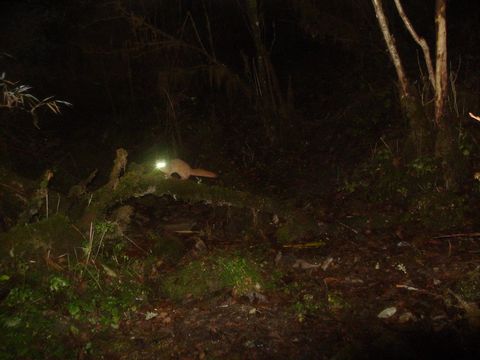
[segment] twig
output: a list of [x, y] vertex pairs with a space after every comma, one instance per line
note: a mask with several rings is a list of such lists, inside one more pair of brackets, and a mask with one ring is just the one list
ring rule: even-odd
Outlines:
[[89, 236], [89, 240], [87, 256], [86, 260], [85, 267], [87, 267], [89, 262], [93, 247], [94, 233], [95, 233], [93, 225], [93, 222], [91, 222], [90, 225]]
[[2, 186], [12, 191], [15, 195], [17, 197], [25, 203], [27, 202], [27, 198], [23, 195], [22, 194], [19, 189], [18, 189], [14, 187], [4, 183], [0, 183], [0, 186]]
[[48, 189], [45, 194], [45, 198], [46, 214], [46, 218], [48, 221], [49, 215], [49, 202]]
[[73, 224], [70, 224], [72, 227], [73, 228], [82, 236], [84, 240], [88, 240], [85, 236], [80, 230], [78, 227]]
[[56, 213], [57, 215], [59, 211], [60, 201], [60, 194], [57, 195], [58, 197], [56, 209]]
[[445, 299], [440, 295], [439, 295], [427, 290], [406, 285], [400, 284], [396, 284], [395, 287], [398, 288], [402, 288], [407, 290], [421, 293], [430, 295], [436, 298], [443, 299]]
[[136, 247], [147, 254], [149, 254], [149, 252], [144, 249], [134, 242], [134, 241], [124, 234], [123, 233], [123, 237], [124, 237], [131, 243]]
[[422, 50], [427, 68], [429, 79], [433, 89], [435, 90], [436, 87], [434, 70], [433, 69], [430, 51], [429, 47], [425, 39], [421, 37], [417, 34], [404, 10], [400, 0], [394, 0], [397, 10], [405, 26], [415, 42], [419, 45]]
[[453, 238], [466, 237], [470, 237], [475, 238], [480, 237], [480, 232], [476, 232], [472, 233], [462, 233], [443, 235], [433, 237], [433, 239], [446, 239]]
[[343, 226], [349, 230], [350, 230], [356, 234], [360, 233], [359, 232], [359, 231], [339, 221], [337, 221], [339, 224]]

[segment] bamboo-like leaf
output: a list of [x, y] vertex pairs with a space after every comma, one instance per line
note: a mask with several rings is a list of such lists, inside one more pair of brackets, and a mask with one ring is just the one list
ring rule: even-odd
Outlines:
[[40, 103], [40, 100], [31, 94], [23, 94], [22, 96], [26, 98], [30, 99], [36, 103]]
[[66, 106], [71, 106], [72, 108], [73, 104], [71, 103], [66, 101], [60, 100], [55, 100], [55, 102]]
[[44, 103], [49, 102], [52, 98], [53, 100], [54, 96], [50, 96], [48, 97], [43, 99], [42, 102]]
[[58, 114], [60, 113], [60, 110], [58, 106], [55, 102], [49, 102], [47, 103], [46, 104], [46, 105], [53, 113]]
[[33, 88], [28, 85], [15, 85], [18, 83], [9, 81], [5, 79], [6, 74], [3, 71], [0, 75], [0, 98], [1, 100], [0, 107], [12, 109], [17, 108], [29, 112], [33, 119], [33, 123], [35, 127], [39, 128], [38, 122], [39, 122], [38, 116], [36, 112], [39, 107], [46, 107], [55, 114], [61, 114], [61, 109], [60, 105], [69, 106], [74, 106], [67, 101], [55, 100], [54, 96], [49, 96], [41, 100], [28, 92]]
[[31, 89], [32, 89], [32, 87], [27, 85], [21, 85], [14, 89], [15, 92], [20, 93], [25, 92]]

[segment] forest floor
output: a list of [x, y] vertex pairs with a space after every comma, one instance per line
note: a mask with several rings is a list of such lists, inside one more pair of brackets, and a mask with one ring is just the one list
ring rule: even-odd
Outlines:
[[[121, 205], [131, 222], [119, 233], [110, 234], [112, 222], [121, 222], [122, 215], [112, 213], [112, 221], [99, 222], [66, 254], [67, 241], [62, 229], [53, 246], [46, 249], [34, 242], [34, 257], [22, 257], [10, 251], [0, 270], [0, 359], [367, 359], [420, 359], [435, 358], [480, 359], [480, 269], [479, 264], [480, 238], [471, 219], [476, 212], [468, 207], [473, 200], [445, 195], [430, 180], [430, 164], [416, 164], [401, 175], [391, 154], [379, 152], [370, 164], [338, 190], [335, 184], [337, 174], [324, 174], [320, 171], [332, 166], [313, 166], [295, 158], [281, 164], [270, 175], [285, 200], [313, 220], [314, 232], [302, 231], [312, 223], [293, 222], [280, 238], [278, 230], [285, 219], [247, 209], [241, 209], [204, 202], [185, 201], [174, 196], [154, 197], [146, 196]], [[251, 173], [234, 174], [233, 179], [267, 181], [265, 169], [251, 169]], [[40, 238], [38, 226], [31, 224], [25, 227], [31, 239]], [[66, 221], [39, 218], [39, 224], [57, 221], [62, 227]], [[420, 177], [429, 185], [419, 191]], [[299, 174], [285, 173], [285, 168], [298, 170]], [[289, 189], [281, 181], [291, 184]], [[303, 198], [295, 199], [302, 192]]]
[[[262, 275], [271, 278], [275, 274], [274, 285], [257, 289], [252, 293], [239, 294], [230, 288], [209, 292], [199, 297], [186, 293], [185, 297], [176, 302], [160, 297], [143, 307], [128, 321], [122, 322], [115, 336], [105, 340], [105, 359], [156, 359], [167, 358], [190, 359], [355, 359], [378, 358], [400, 359], [441, 358], [445, 356], [458, 359], [479, 358], [478, 337], [480, 314], [473, 300], [478, 298], [479, 281], [478, 256], [480, 245], [475, 237], [457, 237], [435, 238], [428, 234], [415, 233], [414, 238], [404, 237], [395, 229], [378, 233], [356, 229], [337, 221], [332, 238], [327, 225], [321, 237], [327, 245], [311, 248], [279, 247], [264, 241], [233, 241], [207, 242], [208, 248], [190, 255], [179, 264], [210, 256], [211, 251], [224, 254], [238, 254], [254, 260]], [[124, 343], [121, 351], [112, 349], [112, 343]]]
[[[480, 248], [477, 235], [439, 237], [416, 228], [409, 229], [395, 224], [376, 229], [366, 225], [359, 227], [358, 215], [349, 215], [324, 222], [319, 219], [320, 233], [291, 244], [281, 245], [261, 231], [242, 231], [235, 222], [240, 220], [221, 211], [212, 211], [206, 204], [190, 204], [163, 198], [160, 205], [164, 225], [146, 215], [153, 210], [148, 206], [135, 204], [137, 229], [130, 233], [119, 250], [119, 243], [106, 240], [99, 256], [91, 259], [88, 267], [80, 259], [77, 265], [45, 260], [31, 266], [22, 277], [7, 279], [7, 273], [2, 274], [4, 283], [10, 283], [10, 294], [2, 296], [1, 315], [4, 331], [0, 353], [0, 359], [171, 359], [356, 359], [379, 358], [399, 359], [442, 358], [469, 359], [480, 358], [478, 345], [480, 324], [478, 305], [480, 282], [478, 259]], [[158, 233], [176, 248], [158, 246], [152, 233]], [[192, 230], [181, 230], [187, 218], [196, 222]], [[133, 297], [124, 296], [130, 290]]]

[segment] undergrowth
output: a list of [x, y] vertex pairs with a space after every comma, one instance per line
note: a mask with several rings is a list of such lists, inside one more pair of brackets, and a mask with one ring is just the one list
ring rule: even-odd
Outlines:
[[119, 328], [121, 322], [130, 318], [146, 300], [148, 293], [140, 280], [141, 264], [124, 256], [119, 262], [118, 251], [112, 249], [110, 257], [100, 257], [87, 266], [83, 260], [70, 261], [66, 267], [53, 270], [46, 268], [43, 263], [32, 263], [19, 259], [14, 266], [1, 269], [2, 287], [8, 288], [8, 293], [0, 303], [0, 359], [75, 359], [78, 353], [95, 354], [93, 337]]
[[475, 194], [475, 186], [469, 194], [454, 193], [446, 191], [442, 186], [443, 182], [441, 170], [441, 165], [437, 159], [429, 157], [422, 157], [406, 163], [386, 145], [375, 150], [370, 159], [366, 161], [356, 168], [351, 176], [346, 180], [340, 190], [350, 199], [356, 199], [366, 204], [377, 206], [388, 205], [387, 207], [396, 213], [396, 221], [419, 224], [430, 229], [442, 230], [463, 227], [472, 203], [471, 199]]
[[228, 255], [212, 255], [199, 260], [195, 260], [189, 263], [176, 272], [165, 278], [162, 287], [165, 295], [168, 297], [178, 301], [190, 298], [198, 299], [213, 293], [221, 291], [230, 291], [237, 296], [243, 296], [256, 291], [261, 291], [265, 286], [266, 282], [262, 273], [258, 266], [250, 259], [244, 255], [237, 255], [229, 256]]

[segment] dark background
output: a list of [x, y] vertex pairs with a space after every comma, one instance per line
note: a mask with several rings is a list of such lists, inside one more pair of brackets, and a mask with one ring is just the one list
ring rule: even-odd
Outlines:
[[[274, 108], [269, 102], [271, 93], [258, 91], [259, 55], [248, 16], [250, 0], [142, 0], [24, 1], [0, 1], [0, 75], [19, 85], [31, 85], [29, 92], [41, 100], [49, 96], [72, 103], [56, 116], [45, 106], [38, 111], [38, 125], [27, 111], [0, 108], [0, 254], [0, 357], [15, 358], [202, 358], [388, 358], [399, 359], [440, 358], [448, 353], [459, 359], [478, 359], [479, 248], [480, 160], [480, 124], [468, 116], [468, 111], [480, 115], [480, 0], [448, 0], [448, 61], [450, 75], [446, 117], [454, 123], [466, 179], [458, 191], [447, 191], [437, 157], [406, 159], [404, 148], [409, 128], [400, 106], [396, 75], [369, 0], [258, 0], [262, 43], [271, 62], [270, 80], [278, 80]], [[422, 97], [423, 108], [431, 121], [433, 104], [421, 51], [405, 29], [391, 0], [382, 1], [408, 76]], [[160, 157], [178, 157], [220, 175], [215, 179], [167, 181], [152, 195], [151, 188], [137, 196], [137, 180], [146, 175], [138, 190], [156, 180], [156, 173], [142, 172], [135, 162], [151, 167]], [[254, 299], [236, 296], [234, 288], [211, 289], [230, 255], [245, 282], [252, 286], [256, 280], [241, 265], [251, 257], [273, 285]], [[435, 54], [434, 0], [402, 0], [405, 9], [418, 33], [426, 39]], [[123, 163], [117, 162], [110, 177], [116, 149], [126, 149], [131, 170], [114, 192]], [[165, 280], [173, 289], [185, 288], [178, 302], [165, 290]], [[391, 318], [379, 319], [379, 313], [394, 306], [400, 310]], [[198, 284], [205, 289], [204, 298], [194, 299], [191, 288]], [[167, 316], [150, 320], [151, 310]], [[206, 273], [206, 286], [195, 276]]]
[[[395, 73], [387, 53], [370, 1], [263, 1], [260, 6], [264, 21], [263, 36], [285, 101], [289, 98], [293, 105], [275, 142], [268, 141], [258, 110], [241, 86], [253, 89], [252, 78], [244, 68], [255, 59], [256, 51], [249, 29], [245, 3], [241, 1], [171, 1], [2, 1], [0, 17], [0, 69], [9, 80], [33, 86], [32, 93], [41, 98], [52, 95], [72, 103], [73, 108], [63, 108], [63, 116], [55, 116], [46, 111], [40, 113], [40, 131], [34, 127], [28, 114], [2, 112], [1, 159], [23, 175], [36, 176], [48, 166], [64, 174], [55, 180], [60, 188], [74, 183], [95, 168], [110, 166], [116, 147], [126, 147], [132, 161], [147, 162], [160, 154], [181, 157], [192, 163], [220, 170], [227, 181], [235, 181], [240, 175], [243, 183], [275, 184], [283, 190], [298, 186], [299, 179], [315, 184], [342, 174], [369, 155], [381, 138], [400, 140], [406, 127], [399, 110]], [[447, 10], [449, 65], [453, 71], [459, 116], [464, 119], [468, 111], [478, 111], [479, 92], [480, 4], [472, 0], [449, 1]], [[421, 79], [420, 68], [426, 74], [421, 52], [404, 28], [391, 1], [384, 4], [408, 74], [412, 79]], [[427, 39], [434, 55], [434, 1], [413, 1], [404, 1], [404, 6], [418, 33]], [[212, 80], [208, 68], [213, 64], [223, 64], [226, 70], [221, 80]], [[150, 26], [150, 30], [131, 21], [132, 14]], [[475, 130], [474, 121], [466, 120], [464, 125]]]

